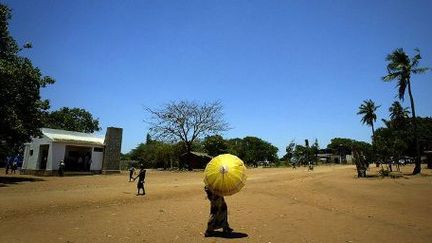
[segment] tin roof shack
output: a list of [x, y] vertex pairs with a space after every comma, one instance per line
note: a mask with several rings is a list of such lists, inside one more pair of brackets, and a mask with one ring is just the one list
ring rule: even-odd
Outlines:
[[191, 153], [185, 153], [180, 156], [180, 167], [183, 168], [187, 168], [188, 170], [197, 169], [204, 169], [207, 164], [208, 163], [209, 163], [212, 158], [212, 157], [205, 153], [193, 152], [189, 152]]
[[[30, 143], [25, 144], [24, 157], [23, 165], [21, 171], [22, 174], [46, 175], [57, 175], [60, 160], [65, 161], [65, 172], [74, 173], [100, 173], [106, 170], [112, 173], [115, 169], [119, 172], [120, 151], [121, 141], [121, 131], [120, 134], [120, 140], [110, 141], [109, 136], [104, 137], [99, 137], [93, 134], [69, 131], [56, 129], [41, 128], [42, 136], [37, 138], [33, 138]], [[107, 165], [105, 162], [106, 153], [105, 151], [109, 146], [111, 159]], [[113, 130], [118, 128], [107, 128], [107, 134]], [[118, 151], [118, 156], [113, 155]], [[112, 149], [113, 147], [119, 149]], [[117, 161], [114, 160], [118, 157]]]

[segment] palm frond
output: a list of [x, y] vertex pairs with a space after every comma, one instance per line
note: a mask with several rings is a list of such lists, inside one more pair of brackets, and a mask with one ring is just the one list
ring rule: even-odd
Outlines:
[[361, 121], [364, 125], [365, 124], [372, 126], [374, 121], [376, 121], [377, 117], [375, 113], [375, 111], [381, 106], [376, 106], [374, 102], [370, 99], [368, 100], [364, 100], [362, 104], [359, 107], [358, 115], [363, 115]]
[[417, 48], [413, 49], [417, 52], [415, 56], [412, 58], [411, 59], [411, 65], [412, 67], [416, 67], [418, 64], [420, 59], [422, 59], [420, 54], [420, 50]]
[[408, 81], [404, 79], [400, 79], [397, 85], [398, 89], [398, 95], [399, 99], [403, 101], [404, 99], [404, 95], [406, 90], [407, 84], [408, 86]]
[[413, 72], [411, 73], [417, 74], [421, 74], [426, 72], [430, 70], [430, 68], [424, 67], [420, 68], [416, 68], [411, 70]]
[[382, 77], [382, 80], [386, 82], [389, 82], [399, 78], [401, 76], [401, 72], [395, 72], [393, 73], [389, 71], [389, 74], [385, 76]]

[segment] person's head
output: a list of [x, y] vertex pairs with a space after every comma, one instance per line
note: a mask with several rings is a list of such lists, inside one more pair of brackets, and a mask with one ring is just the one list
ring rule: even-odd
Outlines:
[[144, 165], [142, 164], [140, 164], [139, 168], [142, 169], [144, 169]]

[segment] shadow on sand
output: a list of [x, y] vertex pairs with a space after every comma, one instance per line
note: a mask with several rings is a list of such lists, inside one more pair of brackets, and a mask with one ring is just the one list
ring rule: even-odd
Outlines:
[[212, 237], [217, 237], [221, 238], [232, 239], [243, 238], [248, 237], [248, 234], [245, 233], [235, 232], [226, 233], [218, 231], [214, 231], [210, 236], [207, 236], [207, 238]]
[[381, 178], [381, 176], [376, 174], [367, 174], [365, 178]]
[[0, 176], [0, 187], [4, 187], [10, 184], [16, 184], [20, 182], [31, 182], [40, 181], [44, 181], [43, 179], [30, 177], [24, 177], [6, 176]]

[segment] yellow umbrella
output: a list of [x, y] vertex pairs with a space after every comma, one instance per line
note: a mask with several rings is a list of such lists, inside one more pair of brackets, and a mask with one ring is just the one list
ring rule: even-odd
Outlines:
[[212, 159], [207, 165], [204, 172], [205, 176], [204, 181], [206, 185], [212, 192], [221, 196], [225, 196], [232, 195], [240, 191], [244, 185], [247, 177], [245, 173], [246, 169], [242, 160], [235, 156], [230, 154], [222, 154]]

